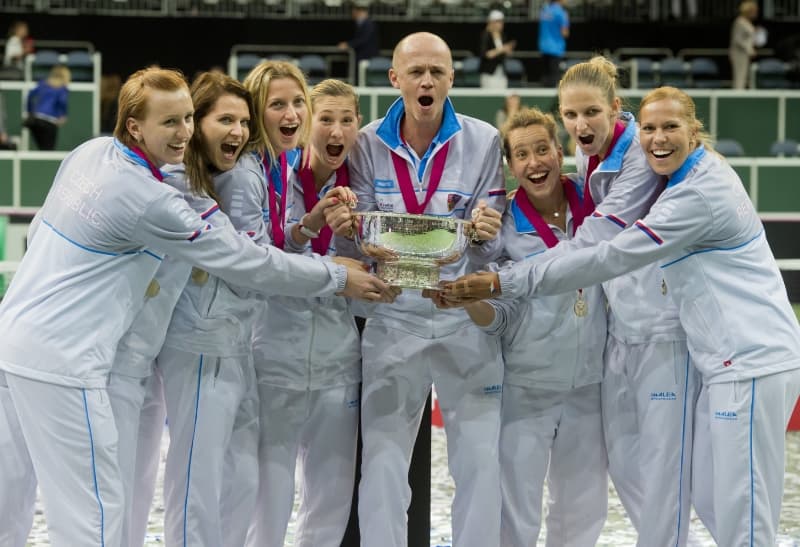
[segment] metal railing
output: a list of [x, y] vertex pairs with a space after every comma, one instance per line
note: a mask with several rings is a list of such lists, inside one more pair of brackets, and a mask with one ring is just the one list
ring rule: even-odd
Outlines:
[[[0, 4], [0, 12], [15, 13], [36, 12], [64, 15], [92, 14], [130, 16], [206, 16], [237, 18], [269, 18], [350, 19], [350, 2], [345, 0], [4, 0]], [[598, 20], [629, 21], [697, 20], [732, 19], [738, 11], [739, 0], [688, 0], [684, 3], [674, 0], [568, 0], [565, 5], [573, 21]], [[497, 4], [489, 0], [373, 0], [369, 8], [374, 20], [393, 21], [423, 20], [434, 22], [485, 21], [486, 13]], [[800, 0], [765, 0], [762, 9], [763, 20], [800, 21]], [[545, 0], [506, 0], [503, 5], [507, 21], [526, 23], [536, 19]]]

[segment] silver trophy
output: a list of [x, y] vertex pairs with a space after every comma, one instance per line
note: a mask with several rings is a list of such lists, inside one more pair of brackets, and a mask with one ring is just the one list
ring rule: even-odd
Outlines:
[[376, 260], [377, 266], [377, 276], [392, 286], [421, 289], [427, 288], [434, 289], [439, 287], [440, 267], [458, 260], [462, 255], [472, 234], [472, 223], [461, 219], [410, 214], [379, 212], [352, 213], [361, 226], [355, 233], [355, 241], [363, 254]]

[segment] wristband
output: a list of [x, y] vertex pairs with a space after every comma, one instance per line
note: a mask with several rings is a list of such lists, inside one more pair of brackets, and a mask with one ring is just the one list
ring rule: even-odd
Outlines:
[[319, 237], [320, 235], [319, 231], [315, 231], [311, 229], [304, 225], [304, 222], [307, 216], [308, 215], [304, 215], [301, 219], [299, 225], [299, 232], [310, 239], [314, 239]]

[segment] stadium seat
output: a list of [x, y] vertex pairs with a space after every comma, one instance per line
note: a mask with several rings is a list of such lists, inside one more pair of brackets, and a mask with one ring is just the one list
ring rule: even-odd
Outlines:
[[682, 58], [666, 58], [659, 62], [659, 73], [661, 85], [671, 86], [681, 88], [690, 86], [690, 74], [685, 62]]
[[277, 54], [272, 54], [268, 56], [268, 60], [279, 61], [283, 61], [291, 63], [296, 64], [296, 59], [291, 56], [287, 54], [275, 53]]
[[762, 59], [755, 63], [755, 87], [765, 89], [784, 89], [792, 87], [789, 77], [789, 66], [782, 60], [775, 58]]
[[657, 86], [658, 84], [657, 73], [655, 69], [655, 65], [653, 60], [647, 57], [636, 57], [631, 60], [635, 62], [635, 68], [637, 76], [637, 87], [643, 89], [649, 89]]
[[480, 87], [480, 71], [479, 73], [480, 58], [476, 56], [473, 56], [462, 59], [461, 68], [455, 72], [456, 85], [463, 87]]
[[368, 60], [366, 64], [364, 85], [369, 86], [389, 86], [388, 71], [391, 67], [391, 59], [387, 57], [377, 56]]
[[241, 54], [236, 57], [237, 67], [237, 78], [242, 82], [249, 72], [263, 60], [263, 58], [256, 54], [244, 53], [246, 54]]
[[323, 57], [316, 54], [306, 54], [298, 58], [298, 65], [305, 75], [310, 85], [314, 85], [328, 77], [328, 67]]
[[44, 49], [35, 53], [32, 62], [32, 78], [34, 81], [38, 81], [47, 77], [52, 67], [60, 63], [60, 56], [59, 51]]
[[706, 57], [700, 57], [690, 60], [690, 72], [692, 79], [693, 86], [697, 88], [720, 88], [725, 87], [719, 77], [719, 70], [717, 64], [713, 59]]
[[720, 154], [727, 157], [741, 157], [746, 155], [740, 142], [734, 139], [719, 139], [714, 146], [714, 149]]
[[74, 50], [67, 53], [66, 66], [70, 69], [72, 81], [76, 81], [89, 82], [94, 80], [94, 64], [91, 54], [85, 50]]
[[770, 148], [770, 155], [778, 157], [796, 157], [800, 156], [800, 145], [797, 141], [790, 139], [785, 140], [775, 141]]
[[523, 64], [519, 59], [513, 58], [507, 58], [504, 62], [504, 68], [508, 81], [508, 85], [511, 87], [524, 87], [527, 82], [527, 76], [525, 68]]

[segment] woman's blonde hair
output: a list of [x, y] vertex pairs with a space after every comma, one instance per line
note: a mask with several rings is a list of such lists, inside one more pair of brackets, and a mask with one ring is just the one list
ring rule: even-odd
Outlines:
[[667, 86], [663, 86], [650, 91], [642, 98], [639, 109], [639, 116], [641, 120], [641, 111], [649, 104], [663, 100], [672, 100], [678, 103], [681, 108], [681, 112], [680, 116], [687, 125], [690, 131], [695, 134], [697, 141], [697, 146], [703, 144], [709, 149], [713, 150], [711, 137], [704, 129], [703, 122], [696, 117], [696, 107], [692, 98], [686, 93], [678, 88]]
[[[304, 76], [301, 70], [293, 64], [285, 61], [267, 60], [260, 63], [250, 71], [243, 83], [244, 87], [248, 90], [253, 99], [256, 114], [251, 125], [258, 137], [252, 141], [253, 148], [266, 155], [274, 161], [278, 160], [276, 152], [269, 140], [264, 121], [264, 115], [271, 81], [283, 78], [289, 78], [295, 81], [301, 89], [308, 112], [311, 113], [312, 107], [307, 84]], [[304, 145], [308, 140], [310, 132], [310, 124], [305, 119], [300, 128], [299, 145]]]
[[[193, 81], [190, 90], [194, 108], [194, 122], [195, 128], [186, 151], [184, 162], [190, 189], [197, 194], [210, 196], [219, 203], [218, 196], [215, 191], [211, 167], [212, 163], [207, 151], [205, 138], [201, 129], [201, 122], [214, 107], [219, 99], [225, 95], [229, 95], [240, 98], [246, 103], [249, 113], [251, 124], [256, 115], [251, 95], [240, 82], [225, 74], [211, 71], [202, 73]], [[255, 137], [251, 128], [249, 142]]]
[[320, 98], [327, 97], [343, 97], [353, 100], [355, 114], [360, 117], [360, 110], [359, 97], [354, 88], [349, 84], [337, 79], [325, 79], [314, 86], [310, 93], [310, 99], [312, 110], [316, 107], [317, 102]]
[[746, 16], [751, 13], [757, 12], [758, 8], [757, 2], [750, 0], [745, 0], [740, 3], [739, 8], [739, 15]]
[[595, 87], [601, 91], [609, 106], [612, 106], [618, 97], [617, 92], [618, 74], [617, 67], [609, 60], [603, 56], [597, 55], [587, 61], [575, 64], [567, 70], [558, 85], [558, 94], [560, 100], [562, 89], [576, 85]]
[[127, 128], [127, 122], [128, 118], [143, 119], [147, 114], [147, 101], [150, 89], [169, 92], [184, 89], [188, 92], [188, 85], [182, 73], [178, 70], [155, 68], [146, 68], [136, 72], [127, 79], [120, 90], [118, 101], [118, 113], [113, 136], [130, 148], [136, 144], [134, 137], [130, 134]]
[[47, 80], [48, 84], [54, 87], [63, 87], [68, 85], [71, 80], [71, 73], [68, 67], [61, 64], [57, 64], [50, 69]]
[[514, 114], [504, 123], [500, 131], [504, 150], [507, 159], [510, 163], [512, 156], [509, 141], [509, 135], [512, 130], [537, 125], [544, 127], [553, 143], [558, 147], [558, 130], [556, 122], [553, 116], [548, 113], [544, 113], [536, 107], [525, 107]]

